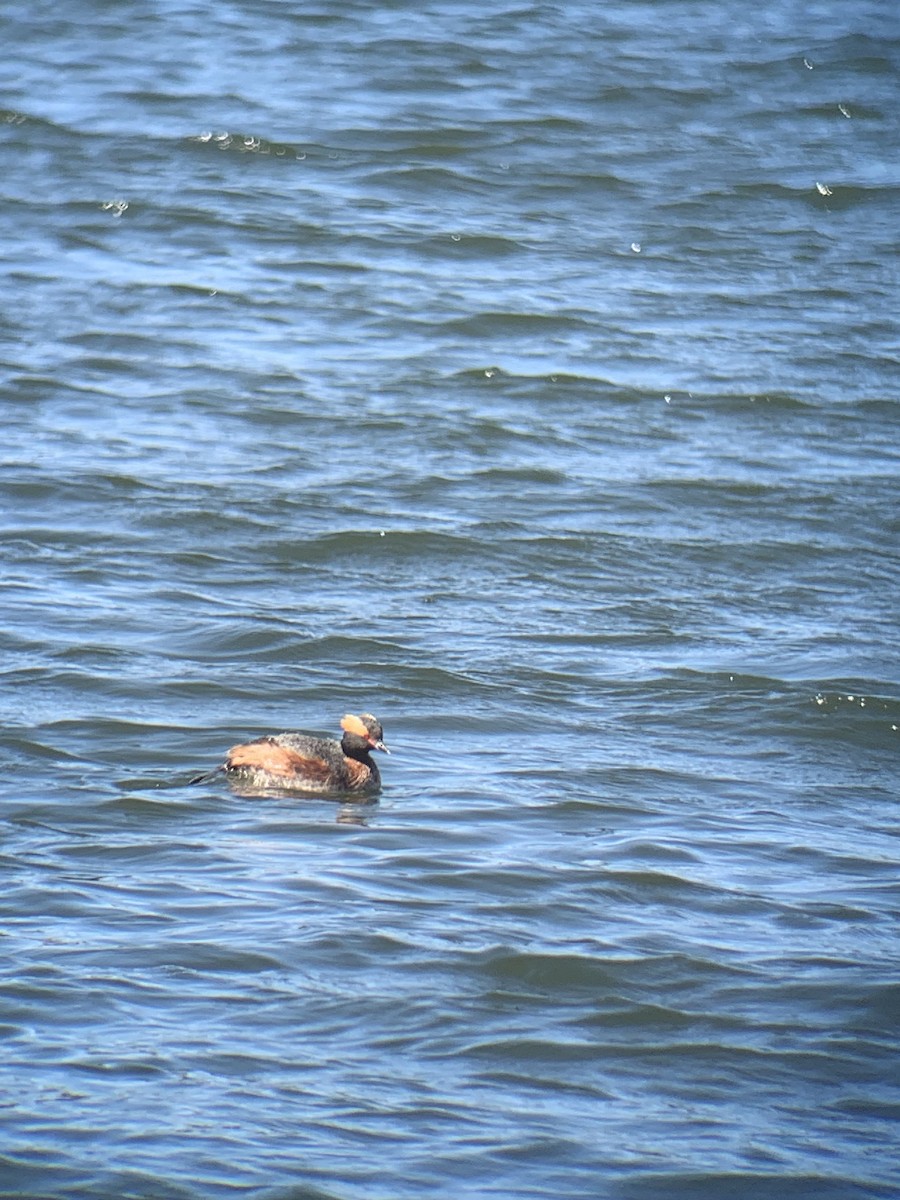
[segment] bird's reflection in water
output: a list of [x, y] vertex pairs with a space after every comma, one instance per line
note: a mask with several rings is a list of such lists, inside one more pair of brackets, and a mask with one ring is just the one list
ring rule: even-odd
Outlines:
[[338, 824], [362, 826], [368, 826], [371, 817], [377, 812], [377, 804], [373, 802], [366, 803], [344, 803], [339, 806], [336, 818]]
[[[317, 807], [321, 808], [321, 802], [330, 798], [314, 793], [305, 793], [292, 789], [264, 788], [245, 786], [230, 782], [230, 790], [234, 796], [261, 801], [271, 800], [290, 801], [295, 805], [302, 805], [317, 801]], [[378, 811], [379, 805], [376, 797], [372, 797], [349, 800], [341, 796], [332, 797], [337, 809], [335, 819], [336, 823], [344, 825], [367, 826]]]

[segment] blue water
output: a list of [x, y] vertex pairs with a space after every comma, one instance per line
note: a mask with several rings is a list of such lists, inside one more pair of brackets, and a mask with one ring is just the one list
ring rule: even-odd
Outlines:
[[[12, 3], [0, 14], [0, 245], [5, 301], [0, 310], [0, 648], [0, 910], [0, 1196], [169, 1200], [416, 1200], [424, 1196], [638, 1200], [878, 1200], [898, 1196], [898, 583], [897, 207], [900, 32], [892, 5], [580, 4], [181, 3]], [[375, 711], [392, 748], [379, 804], [233, 793], [224, 779], [187, 786], [236, 742], [290, 728], [334, 735], [344, 712]]]

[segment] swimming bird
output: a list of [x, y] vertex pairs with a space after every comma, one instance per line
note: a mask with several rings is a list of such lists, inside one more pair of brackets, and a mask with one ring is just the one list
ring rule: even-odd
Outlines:
[[371, 714], [347, 715], [339, 722], [343, 731], [342, 739], [322, 738], [298, 732], [287, 732], [263, 737], [230, 748], [223, 764], [212, 771], [195, 777], [190, 783], [206, 782], [222, 772], [233, 782], [252, 788], [274, 788], [313, 793], [373, 794], [381, 789], [380, 771], [371, 756], [371, 750], [389, 751], [384, 742], [382, 724]]

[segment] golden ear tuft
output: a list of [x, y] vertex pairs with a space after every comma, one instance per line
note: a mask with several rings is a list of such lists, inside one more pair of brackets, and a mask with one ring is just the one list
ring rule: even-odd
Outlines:
[[349, 714], [343, 717], [340, 723], [343, 730], [367, 739], [369, 738], [369, 731], [359, 717]]

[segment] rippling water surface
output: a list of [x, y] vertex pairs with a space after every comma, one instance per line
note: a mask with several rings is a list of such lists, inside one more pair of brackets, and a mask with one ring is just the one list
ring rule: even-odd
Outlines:
[[[898, 1196], [898, 638], [896, 127], [900, 41], [891, 4], [540, 4], [32, 3], [4, 7], [0, 107], [2, 715], [1, 1186], [2, 1196], [390, 1200], [421, 1197], [862, 1200]], [[233, 794], [224, 781], [186, 785], [234, 742], [289, 727], [333, 733], [345, 711], [376, 711], [392, 747], [380, 804]]]

